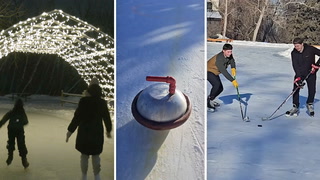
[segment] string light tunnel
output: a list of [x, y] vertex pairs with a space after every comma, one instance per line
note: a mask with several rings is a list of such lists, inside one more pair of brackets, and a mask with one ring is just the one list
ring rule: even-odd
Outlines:
[[76, 69], [79, 74], [85, 81], [88, 85], [92, 79], [97, 77], [107, 99], [108, 98], [114, 98], [114, 41], [112, 37], [102, 32], [97, 28], [78, 18], [65, 13], [61, 10], [54, 10], [50, 12], [45, 12], [38, 16], [20, 22], [7, 29], [0, 32], [0, 59], [12, 52], [17, 52], [43, 54], [56, 54], [67, 62]]
[[176, 82], [174, 78], [170, 76], [165, 77], [157, 76], [147, 76], [145, 80], [150, 81], [161, 82], [159, 83], [154, 83], [138, 93], [135, 97], [132, 103], [131, 108], [132, 113], [135, 119], [142, 125], [148, 128], [155, 130], [167, 130], [175, 128], [183, 124], [189, 117], [191, 113], [192, 106], [190, 101], [187, 95], [176, 89]]

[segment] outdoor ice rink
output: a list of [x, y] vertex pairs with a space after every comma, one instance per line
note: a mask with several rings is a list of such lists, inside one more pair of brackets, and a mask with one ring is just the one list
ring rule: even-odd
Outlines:
[[[37, 179], [42, 180], [67, 180], [80, 179], [81, 175], [80, 166], [80, 154], [75, 148], [76, 131], [71, 137], [68, 143], [65, 142], [66, 137], [67, 127], [73, 116], [76, 105], [68, 104], [61, 106], [58, 98], [51, 98], [47, 96], [42, 97], [31, 97], [25, 104], [26, 112], [29, 120], [29, 124], [25, 128], [26, 144], [29, 152], [27, 157], [30, 165], [27, 169], [23, 168], [17, 147], [14, 153], [14, 158], [11, 165], [7, 166], [6, 162], [7, 154], [6, 144], [7, 140], [7, 129], [8, 121], [0, 130], [0, 179], [21, 180], [33, 180]], [[100, 155], [101, 161], [101, 179], [114, 179], [114, 168], [113, 164], [114, 158], [113, 154], [114, 150], [114, 137], [108, 140], [105, 136], [105, 141], [103, 153]], [[13, 101], [6, 96], [1, 97], [0, 114], [1, 118], [13, 105]], [[88, 179], [93, 179], [93, 174], [91, 162], [89, 160]]]

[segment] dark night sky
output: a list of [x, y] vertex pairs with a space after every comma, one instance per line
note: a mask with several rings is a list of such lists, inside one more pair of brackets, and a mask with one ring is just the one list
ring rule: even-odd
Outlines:
[[27, 11], [27, 18], [37, 16], [46, 11], [51, 11], [55, 9], [60, 9], [65, 12], [69, 14], [77, 17], [99, 28], [104, 32], [113, 37], [114, 37], [114, 0], [22, 0], [23, 3]]
[[[9, 56], [0, 59], [0, 95], [15, 92], [24, 92], [40, 94], [58, 95], [63, 89], [65, 92], [80, 93], [86, 88], [86, 84], [84, 81], [70, 65], [56, 55], [21, 53], [10, 53]], [[98, 28], [105, 33], [113, 37], [114, 35], [114, 0], [15, 0], [11, 3], [23, 3], [23, 16], [17, 19], [13, 19], [14, 24], [27, 19], [41, 15], [44, 12], [49, 12], [55, 9], [59, 9], [84, 21]], [[58, 83], [48, 83], [53, 82], [52, 78]], [[39, 60], [42, 62], [37, 66]], [[31, 78], [33, 80], [28, 83]]]

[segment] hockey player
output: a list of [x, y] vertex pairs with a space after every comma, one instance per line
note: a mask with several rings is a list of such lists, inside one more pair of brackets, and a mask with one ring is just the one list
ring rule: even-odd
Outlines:
[[[236, 64], [234, 59], [232, 55], [232, 50], [233, 48], [231, 44], [224, 44], [223, 49], [222, 51], [211, 58], [207, 61], [207, 79], [212, 86], [210, 93], [207, 99], [207, 103], [208, 111], [214, 111], [216, 107], [221, 105], [215, 101], [214, 101], [217, 96], [223, 91], [223, 85], [220, 78], [219, 74], [223, 74], [230, 82], [232, 82], [233, 86], [237, 88], [238, 84], [234, 77], [236, 76]], [[231, 68], [231, 75], [227, 70], [227, 69], [230, 64]]]
[[[314, 116], [314, 100], [316, 89], [316, 73], [319, 68], [320, 61], [318, 60], [315, 64], [315, 55], [320, 56], [320, 50], [314, 47], [304, 43], [302, 38], [296, 38], [293, 40], [294, 48], [292, 52], [291, 51], [292, 65], [293, 69], [295, 73], [294, 79], [294, 83], [293, 87], [294, 89], [300, 86], [300, 87], [304, 86], [303, 80], [305, 79], [307, 84], [308, 90], [308, 97], [306, 103], [307, 108], [310, 116]], [[292, 109], [286, 112], [286, 116], [297, 116], [299, 112], [299, 105], [300, 107], [299, 96], [300, 89], [299, 87], [293, 95], [293, 105]], [[306, 76], [310, 73], [309, 77]]]
[[23, 101], [19, 98], [15, 103], [13, 109], [11, 110], [5, 114], [0, 122], [0, 127], [2, 127], [9, 119], [9, 123], [7, 127], [8, 131], [8, 138], [7, 145], [8, 153], [8, 157], [6, 161], [7, 165], [10, 165], [13, 159], [13, 152], [15, 149], [15, 141], [17, 138], [17, 144], [19, 152], [19, 154], [21, 157], [22, 161], [22, 165], [26, 168], [29, 166], [29, 162], [27, 160], [27, 152], [28, 154], [27, 148], [25, 143], [24, 126], [28, 124], [28, 119], [23, 106]]

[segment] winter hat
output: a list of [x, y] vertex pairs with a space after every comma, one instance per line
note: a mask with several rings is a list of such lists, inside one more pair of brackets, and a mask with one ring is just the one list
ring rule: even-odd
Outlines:
[[18, 98], [20, 99], [17, 99], [14, 105], [13, 109], [14, 111], [18, 111], [23, 110], [24, 103], [23, 103], [22, 99]]
[[296, 38], [293, 40], [293, 44], [302, 44], [304, 40], [301, 38]]
[[92, 84], [88, 86], [87, 92], [93, 97], [101, 97], [102, 95], [102, 91], [101, 87], [97, 84]]
[[233, 48], [231, 44], [226, 43], [225, 45], [224, 43], [223, 50], [232, 50]]

